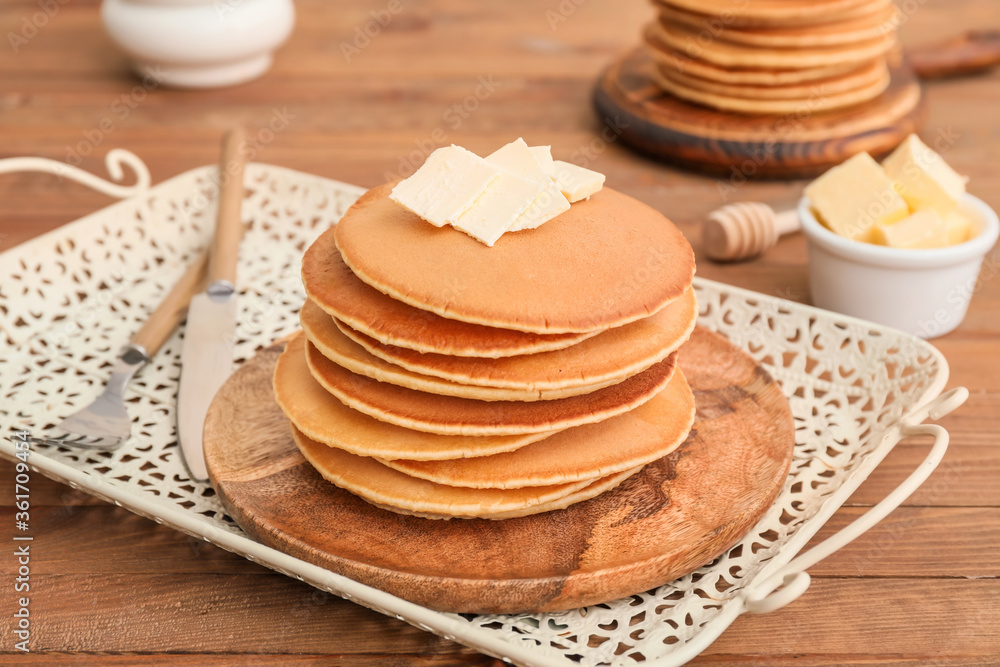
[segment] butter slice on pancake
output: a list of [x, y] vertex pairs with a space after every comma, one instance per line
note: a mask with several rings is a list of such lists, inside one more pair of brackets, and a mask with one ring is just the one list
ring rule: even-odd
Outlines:
[[480, 458], [445, 461], [418, 461], [398, 460], [384, 462], [390, 467], [411, 476], [447, 485], [480, 488], [517, 488], [527, 486], [545, 486], [608, 475], [641, 466], [668, 455], [687, 438], [695, 417], [695, 399], [682, 373], [678, 368], [665, 389], [648, 402], [629, 412], [598, 423], [571, 428], [538, 442], [509, 453]]
[[[434, 394], [486, 401], [526, 401], [549, 400], [584, 394], [620, 381], [617, 377], [598, 383], [560, 388], [494, 387], [460, 383], [438, 377], [417, 373], [373, 355], [364, 347], [343, 332], [352, 330], [338, 322], [308, 299], [300, 312], [300, 320], [305, 336], [323, 356], [350, 371], [379, 381]], [[493, 360], [479, 360], [489, 364]], [[354, 336], [365, 336], [354, 331]]]
[[376, 357], [414, 372], [469, 385], [540, 391], [599, 386], [621, 381], [648, 368], [679, 348], [693, 330], [697, 317], [697, 305], [693, 289], [689, 288], [683, 296], [649, 317], [606, 331], [573, 346], [554, 351], [494, 359], [481, 359], [414, 352], [408, 349], [384, 345], [339, 323], [341, 331]]
[[458, 356], [493, 358], [541, 352], [565, 348], [600, 332], [549, 334], [538, 334], [484, 326], [447, 318], [391, 298], [361, 280], [346, 266], [336, 246], [333, 232], [323, 235], [307, 249], [303, 262], [302, 277], [307, 296], [325, 311], [354, 329], [382, 343], [425, 352]]
[[[391, 469], [373, 458], [357, 456], [312, 440], [293, 427], [293, 438], [303, 455], [326, 480], [386, 509], [437, 518], [463, 517], [468, 518], [508, 518], [554, 509], [562, 499], [568, 504], [586, 499], [579, 493], [599, 480], [588, 480], [543, 487], [527, 487], [519, 489], [474, 489], [448, 486], [418, 479]], [[621, 473], [613, 476], [616, 482], [623, 481], [629, 474]], [[607, 489], [597, 485], [594, 495]]]
[[277, 363], [273, 379], [273, 388], [276, 402], [295, 427], [312, 439], [354, 454], [385, 459], [404, 458], [408, 460], [438, 460], [492, 455], [512, 451], [547, 437], [558, 431], [513, 435], [482, 436], [442, 435], [413, 430], [380, 421], [348, 407], [322, 387], [311, 375], [305, 357], [306, 338], [300, 334], [289, 342]]
[[[345, 262], [360, 279], [393, 298], [444, 317], [492, 327], [547, 334], [603, 330], [647, 317], [681, 296], [691, 283], [695, 267], [693, 250], [678, 229], [658, 211], [607, 187], [536, 229], [504, 234], [492, 248], [448, 228], [436, 228], [387, 198], [393, 184], [385, 184], [362, 195], [331, 232]], [[303, 272], [317, 270], [304, 264]]]
[[588, 394], [553, 400], [529, 402], [501, 401], [490, 402], [430, 394], [381, 382], [348, 371], [325, 357], [312, 344], [306, 343], [306, 358], [312, 375], [331, 393], [348, 406], [382, 421], [411, 429], [449, 435], [510, 435], [549, 431], [590, 423], [595, 423], [635, 408], [649, 400], [666, 386], [675, 369], [676, 352], [648, 369], [621, 382]]

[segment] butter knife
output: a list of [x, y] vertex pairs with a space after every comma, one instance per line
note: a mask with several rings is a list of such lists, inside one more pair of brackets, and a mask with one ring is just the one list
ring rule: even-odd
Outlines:
[[237, 296], [235, 287], [239, 249], [243, 231], [240, 209], [244, 194], [243, 177], [246, 156], [242, 148], [246, 142], [245, 129], [236, 128], [225, 134], [218, 175], [220, 192], [216, 226], [209, 252], [206, 291], [192, 298], [189, 306], [181, 357], [182, 366], [178, 396], [178, 435], [187, 468], [195, 481], [206, 481], [208, 474], [203, 454], [202, 435], [204, 422], [211, 400], [231, 373], [237, 320]]

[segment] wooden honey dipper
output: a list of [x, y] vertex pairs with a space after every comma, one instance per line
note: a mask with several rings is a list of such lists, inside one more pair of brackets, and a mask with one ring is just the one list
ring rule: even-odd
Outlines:
[[756, 202], [741, 202], [724, 206], [711, 212], [702, 225], [702, 248], [709, 258], [719, 261], [737, 261], [757, 256], [775, 245], [780, 236], [800, 230], [800, 223], [797, 211], [793, 209], [777, 213], [768, 205]]

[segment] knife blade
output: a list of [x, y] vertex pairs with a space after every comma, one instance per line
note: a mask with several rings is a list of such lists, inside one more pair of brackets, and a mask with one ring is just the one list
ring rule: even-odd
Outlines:
[[244, 194], [243, 175], [246, 157], [242, 148], [246, 142], [245, 129], [236, 128], [225, 134], [218, 175], [220, 192], [216, 226], [209, 252], [207, 285], [204, 293], [196, 294], [190, 301], [181, 355], [181, 372], [178, 396], [178, 436], [185, 463], [193, 480], [205, 482], [209, 477], [203, 454], [202, 434], [205, 418], [212, 399], [231, 373], [237, 321], [237, 296], [235, 287], [239, 247], [243, 231], [240, 209]]

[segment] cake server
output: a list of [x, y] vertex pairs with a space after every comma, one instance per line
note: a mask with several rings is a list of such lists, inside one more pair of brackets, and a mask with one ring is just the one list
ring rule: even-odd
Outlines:
[[190, 301], [181, 358], [181, 373], [178, 400], [178, 436], [188, 470], [195, 481], [206, 481], [208, 475], [203, 453], [202, 438], [203, 425], [212, 398], [231, 373], [237, 320], [237, 298], [235, 286], [239, 248], [243, 230], [240, 212], [244, 194], [243, 175], [246, 158], [242, 148], [247, 141], [243, 128], [236, 128], [225, 135], [219, 169], [219, 205], [214, 235], [209, 251], [207, 286], [205, 292], [194, 296]]

